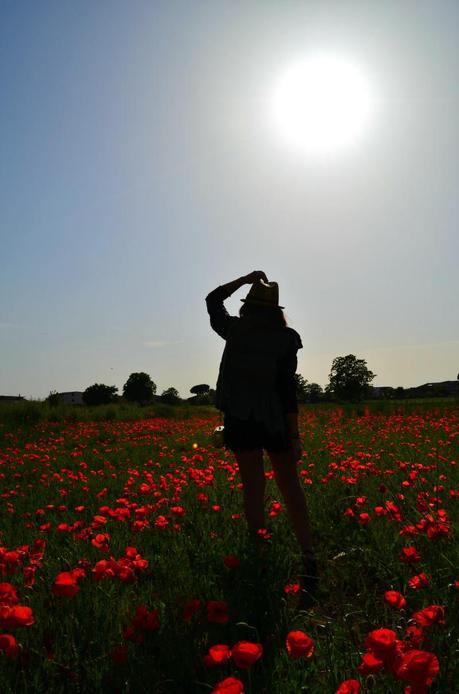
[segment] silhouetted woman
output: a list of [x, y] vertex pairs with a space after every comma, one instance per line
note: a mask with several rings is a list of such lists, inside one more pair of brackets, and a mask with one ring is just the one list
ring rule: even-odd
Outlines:
[[[263, 448], [268, 453], [277, 484], [285, 502], [286, 508], [302, 551], [304, 570], [301, 581], [303, 590], [311, 592], [317, 585], [317, 567], [313, 549], [305, 495], [297, 474], [297, 462], [301, 457], [302, 450], [299, 434], [295, 375], [297, 364], [297, 350], [303, 346], [299, 334], [287, 325], [282, 309], [278, 304], [278, 284], [268, 281], [264, 271], [255, 271], [215, 289], [205, 298], [211, 326], [226, 342], [220, 366], [216, 391], [216, 405], [224, 414], [224, 443], [236, 456], [243, 486], [244, 510], [250, 531], [255, 536], [258, 529], [266, 527], [264, 506], [265, 480], [263, 461]], [[229, 315], [222, 302], [245, 284], [252, 285], [239, 311], [239, 317]]]

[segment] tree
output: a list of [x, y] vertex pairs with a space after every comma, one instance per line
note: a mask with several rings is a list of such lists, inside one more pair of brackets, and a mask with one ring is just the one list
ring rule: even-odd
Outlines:
[[114, 401], [118, 388], [115, 386], [109, 386], [102, 384], [96, 384], [88, 387], [84, 392], [82, 397], [85, 404], [88, 405], [95, 405], [108, 404]]
[[357, 359], [354, 355], [350, 354], [343, 357], [337, 357], [333, 360], [327, 390], [332, 392], [336, 398], [353, 402], [361, 400], [369, 391], [369, 385], [376, 375], [369, 370], [364, 359]]
[[54, 407], [58, 406], [61, 402], [61, 397], [57, 391], [55, 390], [51, 390], [46, 400], [50, 407]]
[[216, 401], [216, 390], [211, 388], [210, 387], [208, 394], [207, 393], [209, 400], [209, 404], [215, 405]]
[[160, 401], [166, 404], [174, 405], [180, 403], [181, 399], [179, 396], [178, 391], [174, 387], [170, 387], [163, 391], [160, 397]]
[[308, 402], [313, 403], [319, 402], [323, 393], [322, 388], [319, 384], [315, 383], [307, 383], [305, 387], [305, 391], [306, 397]]
[[198, 384], [189, 389], [191, 393], [197, 395], [203, 395], [208, 393], [210, 389], [209, 385], [205, 384]]
[[294, 377], [296, 384], [296, 393], [298, 402], [303, 403], [307, 402], [307, 381], [300, 373], [296, 373]]
[[216, 394], [215, 390], [210, 388], [208, 384], [198, 384], [189, 389], [193, 396], [187, 399], [188, 403], [192, 405], [215, 405], [215, 398]]
[[131, 402], [135, 402], [142, 404], [150, 402], [156, 392], [156, 384], [153, 382], [148, 374], [144, 372], [135, 372], [130, 375], [123, 387], [123, 395], [125, 399]]

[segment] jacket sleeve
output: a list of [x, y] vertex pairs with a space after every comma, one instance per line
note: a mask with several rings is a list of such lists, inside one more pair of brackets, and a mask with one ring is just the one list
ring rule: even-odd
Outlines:
[[297, 350], [302, 348], [302, 342], [299, 334], [292, 329], [292, 338], [291, 345], [286, 356], [280, 359], [279, 363], [278, 380], [278, 390], [284, 413], [298, 413], [298, 408], [295, 375], [297, 367]]
[[211, 326], [223, 339], [227, 338], [230, 325], [239, 318], [229, 315], [223, 303], [227, 296], [220, 285], [206, 296], [206, 302], [207, 310], [210, 317], [210, 322]]

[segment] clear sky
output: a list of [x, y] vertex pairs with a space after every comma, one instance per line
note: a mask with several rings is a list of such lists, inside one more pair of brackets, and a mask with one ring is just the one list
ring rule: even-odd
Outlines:
[[[306, 379], [326, 385], [333, 357], [354, 352], [377, 374], [373, 385], [409, 386], [455, 378], [459, 370], [459, 231], [459, 108], [459, 4], [455, 0], [362, 2], [215, 1], [69, 0], [0, 0], [0, 393], [44, 397], [52, 390], [82, 390], [96, 381], [122, 387], [132, 371], [147, 371], [161, 390], [174, 385], [185, 398], [196, 382], [214, 386], [224, 342], [210, 329], [204, 299], [209, 290], [253, 270], [264, 270], [270, 280], [276, 280], [289, 322], [302, 336], [298, 370]], [[318, 155], [288, 146], [270, 122], [271, 95], [280, 74], [296, 61], [316, 53], [346, 56], [363, 70], [371, 89], [373, 109], [364, 132], [348, 147]], [[226, 302], [229, 310], [236, 314], [248, 285]]]

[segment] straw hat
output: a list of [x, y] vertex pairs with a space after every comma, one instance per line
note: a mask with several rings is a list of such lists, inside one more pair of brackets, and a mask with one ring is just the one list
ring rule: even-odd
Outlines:
[[279, 293], [278, 284], [275, 282], [265, 282], [261, 279], [252, 284], [252, 285], [247, 296], [240, 301], [261, 305], [280, 308], [281, 309], [286, 308], [283, 306], [279, 306], [278, 302], [279, 300]]

